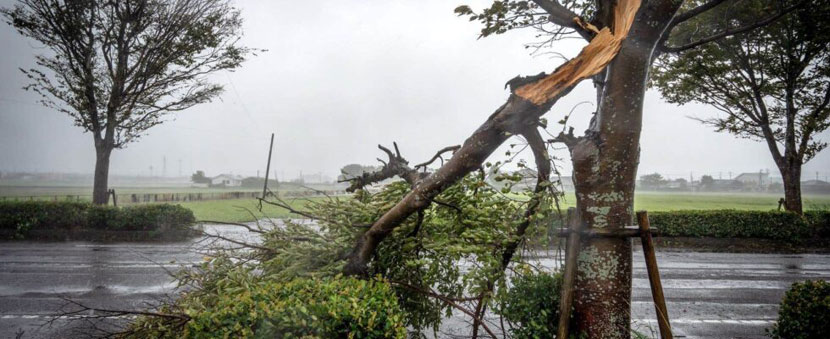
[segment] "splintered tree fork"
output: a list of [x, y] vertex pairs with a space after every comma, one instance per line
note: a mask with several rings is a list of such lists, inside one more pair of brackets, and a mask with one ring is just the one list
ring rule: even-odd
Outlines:
[[619, 0], [614, 10], [614, 20], [611, 27], [603, 27], [582, 51], [574, 58], [559, 67], [549, 75], [542, 74], [532, 77], [518, 77], [508, 82], [512, 92], [507, 102], [495, 111], [464, 143], [455, 153], [453, 157], [434, 173], [424, 178], [398, 203], [381, 216], [358, 240], [344, 269], [346, 275], [364, 275], [368, 273], [368, 264], [380, 242], [398, 226], [411, 215], [427, 207], [437, 195], [472, 171], [478, 170], [483, 162], [504, 142], [512, 135], [524, 133], [529, 129], [539, 126], [539, 118], [547, 112], [558, 99], [568, 94], [573, 87], [581, 81], [601, 72], [614, 58], [620, 52], [622, 41], [626, 38], [640, 5], [640, 0]]

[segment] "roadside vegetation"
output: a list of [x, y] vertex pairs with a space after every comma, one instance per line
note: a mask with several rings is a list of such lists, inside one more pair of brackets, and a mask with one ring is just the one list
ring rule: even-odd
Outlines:
[[26, 201], [28, 202], [0, 202], [0, 239], [96, 239], [139, 240], [180, 238], [195, 234], [190, 228], [195, 222], [195, 217], [190, 210], [177, 205], [161, 204], [144, 205], [119, 208], [115, 207], [94, 205], [90, 203], [66, 202]]
[[777, 321], [773, 327], [768, 333], [772, 339], [797, 339], [830, 338], [830, 299], [830, 282], [819, 280], [808, 280], [803, 282], [795, 283], [789, 289], [781, 302]]
[[[485, 185], [477, 175], [470, 175], [435, 198], [437, 203], [405, 221], [379, 249], [365, 281], [342, 275], [348, 252], [370, 222], [409, 191], [409, 184], [403, 181], [390, 184], [380, 192], [373, 194], [360, 190], [348, 198], [308, 200], [301, 212], [317, 220], [317, 224], [287, 222], [284, 227], [263, 227], [259, 229], [262, 241], [239, 250], [221, 250], [197, 268], [179, 272], [179, 284], [190, 287], [179, 299], [140, 319], [129, 328], [129, 337], [266, 337], [274, 333], [291, 333], [293, 337], [341, 337], [344, 332], [362, 338], [404, 337], [403, 327], [416, 336], [435, 334], [442, 320], [452, 311], [460, 312], [477, 325], [477, 332], [492, 334], [494, 324], [480, 322], [485, 312], [504, 309], [506, 301], [528, 292], [517, 292], [508, 297], [512, 279], [526, 275], [548, 275], [553, 272], [524, 263], [525, 245], [538, 244], [555, 214], [552, 190], [524, 194], [524, 199], [515, 199]], [[270, 194], [266, 205], [294, 209], [286, 202]], [[517, 303], [513, 309], [521, 309], [526, 316], [541, 306]], [[534, 200], [538, 208], [528, 221], [522, 215]], [[513, 317], [517, 323], [508, 326], [519, 329], [532, 319]], [[546, 323], [527, 333], [546, 333]], [[520, 284], [539, 293], [536, 282]], [[310, 284], [319, 288], [308, 291], [303, 287]], [[240, 312], [240, 305], [249, 305]]]

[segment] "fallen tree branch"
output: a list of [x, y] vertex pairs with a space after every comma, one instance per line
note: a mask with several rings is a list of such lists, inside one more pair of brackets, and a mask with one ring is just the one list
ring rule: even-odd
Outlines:
[[384, 165], [379, 171], [363, 173], [359, 176], [339, 181], [352, 183], [345, 191], [352, 193], [367, 186], [397, 176], [401, 178], [411, 185], [415, 185], [419, 179], [427, 174], [422, 175], [418, 173], [417, 169], [410, 168], [406, 159], [401, 156], [397, 143], [393, 142], [395, 153], [382, 145], [378, 145], [378, 148], [387, 154], [388, 162], [378, 159]]
[[440, 158], [442, 166], [443, 166], [444, 161], [442, 155], [444, 153], [452, 151], [454, 153], [453, 154], [462, 147], [459, 145], [454, 146], [449, 146], [444, 148], [440, 150], [429, 160], [423, 163], [416, 165], [415, 168], [417, 170], [423, 167], [424, 168], [429, 165], [433, 163], [435, 160]]
[[418, 293], [435, 298], [471, 317], [493, 338], [498, 338], [492, 330], [479, 318], [478, 318], [474, 312], [458, 304], [457, 301], [473, 301], [478, 300], [478, 297], [459, 299], [454, 299], [441, 295], [430, 290], [426, 290], [403, 282], [389, 281], [390, 284], [400, 286], [404, 288], [409, 289]]
[[404, 198], [380, 217], [357, 241], [343, 272], [348, 275], [367, 275], [368, 265], [377, 247], [389, 234], [412, 214], [427, 207], [432, 199], [469, 173], [478, 169], [485, 160], [505, 141], [513, 134], [520, 134], [539, 124], [539, 118], [547, 112], [558, 99], [567, 94], [579, 82], [602, 71], [618, 53], [630, 29], [640, 5], [640, 0], [619, 0], [614, 8], [613, 27], [603, 27], [590, 42], [577, 56], [559, 67], [552, 74], [541, 77], [536, 81], [524, 84], [515, 81], [511, 87], [512, 92], [506, 103], [499, 108], [465, 141], [452, 158], [434, 173], [421, 180]]
[[537, 182], [535, 187], [533, 196], [529, 202], [521, 223], [517, 227], [515, 234], [515, 239], [506, 245], [505, 250], [502, 255], [502, 271], [508, 266], [520, 244], [528, 228], [542, 201], [540, 194], [550, 187], [550, 183], [551, 163], [544, 140], [536, 128], [523, 134], [529, 145], [533, 154], [537, 169]]
[[565, 144], [570, 150], [578, 143], [579, 139], [578, 137], [574, 136], [573, 132], [574, 128], [570, 127], [567, 134], [565, 132], [561, 132], [558, 136], [554, 138], [549, 140], [550, 143], [556, 143], [556, 142]]

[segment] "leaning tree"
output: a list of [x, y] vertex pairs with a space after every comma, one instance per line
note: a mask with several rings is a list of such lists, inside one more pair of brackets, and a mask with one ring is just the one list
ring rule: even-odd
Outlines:
[[[589, 228], [620, 228], [632, 223], [634, 188], [638, 162], [643, 100], [652, 63], [661, 53], [688, 49], [766, 25], [796, 6], [782, 7], [778, 12], [741, 26], [735, 26], [680, 45], [667, 46], [666, 42], [675, 27], [720, 5], [725, 0], [712, 0], [697, 6], [674, 0], [634, 0], [560, 1], [552, 0], [514, 1], [497, 1], [479, 13], [463, 5], [455, 11], [484, 23], [483, 35], [503, 33], [516, 28], [535, 27], [552, 40], [564, 35], [581, 37], [589, 42], [577, 56], [567, 61], [551, 73], [513, 79], [508, 82], [510, 96], [455, 152], [453, 157], [432, 174], [416, 174], [401, 155], [385, 149], [391, 161], [375, 175], [364, 175], [358, 185], [398, 174], [412, 184], [412, 189], [396, 204], [376, 219], [355, 244], [344, 270], [346, 274], [361, 275], [370, 271], [372, 260], [380, 244], [400, 225], [430, 206], [439, 194], [469, 173], [480, 169], [485, 160], [511, 136], [520, 135], [526, 140], [540, 169], [550, 168], [550, 158], [545, 149], [545, 142], [562, 142], [570, 149], [578, 212]], [[582, 245], [574, 304], [575, 329], [591, 338], [618, 338], [630, 336], [631, 245], [629, 240], [613, 238], [586, 239]], [[546, 141], [538, 130], [545, 124], [543, 117], [557, 101], [584, 79], [592, 79], [597, 91], [598, 109], [591, 124], [582, 137], [574, 135], [572, 130]], [[537, 190], [549, 185], [549, 170], [539, 170]], [[531, 203], [524, 216], [531, 219], [540, 204]], [[527, 223], [520, 223], [514, 232], [520, 235], [527, 228]], [[505, 261], [510, 262], [510, 248], [505, 248]]]
[[138, 139], [150, 128], [163, 122], [166, 115], [210, 101], [222, 92], [222, 86], [209, 81], [208, 76], [216, 71], [237, 69], [251, 50], [238, 44], [241, 34], [241, 20], [239, 11], [232, 7], [228, 0], [137, 0], [111, 1], [19, 0], [14, 7], [0, 10], [9, 23], [21, 34], [44, 45], [48, 52], [34, 57], [38, 67], [23, 71], [31, 83], [24, 88], [38, 93], [46, 106], [68, 114], [76, 124], [92, 134], [96, 153], [93, 194], [93, 203], [106, 205], [110, 156], [112, 151]]
[[[761, 29], [731, 36], [676, 54], [667, 55], [658, 60], [658, 71], [653, 82], [670, 102], [677, 103], [699, 102], [717, 108], [723, 115], [699, 120], [720, 132], [725, 131], [737, 136], [765, 142], [781, 174], [784, 185], [786, 210], [802, 214], [801, 186], [801, 167], [828, 145], [815, 137], [830, 126], [830, 29], [830, 3], [824, 1], [793, 11], [776, 22]], [[675, 41], [690, 41], [700, 36], [728, 29], [730, 22], [750, 23], [762, 15], [767, 15], [795, 2], [791, 0], [773, 4], [758, 0], [736, 1], [693, 19], [679, 29], [671, 39]]]

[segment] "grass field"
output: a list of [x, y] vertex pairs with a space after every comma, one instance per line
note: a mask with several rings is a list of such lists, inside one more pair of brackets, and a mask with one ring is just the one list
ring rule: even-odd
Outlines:
[[[769, 210], [777, 209], [777, 202], [784, 194], [748, 193], [693, 193], [689, 192], [679, 193], [637, 192], [635, 199], [635, 210], [661, 211], [699, 209], [706, 210], [716, 209]], [[252, 221], [256, 218], [246, 210], [256, 211], [257, 201], [253, 199], [235, 199], [233, 200], [213, 200], [184, 202], [180, 204], [192, 210], [198, 219], [234, 222]], [[91, 189], [87, 187], [68, 187], [0, 186], [0, 198], [32, 196], [56, 196], [60, 198], [69, 195], [90, 195]], [[119, 195], [165, 193], [175, 192], [182, 193], [213, 193], [235, 191], [257, 191], [258, 189], [236, 187], [229, 188], [155, 187], [114, 187]], [[830, 195], [804, 195], [804, 209], [830, 209]], [[265, 206], [263, 212], [255, 212], [255, 217], [287, 218], [292, 216], [286, 210], [272, 206]], [[573, 193], [568, 193], [561, 204], [563, 208], [575, 206], [575, 199]], [[298, 199], [291, 201], [293, 207], [300, 208], [305, 205], [306, 200]], [[289, 189], [287, 185], [279, 190]]]
[[[777, 202], [780, 196], [771, 194], [706, 193], [672, 193], [638, 192], [635, 198], [635, 210], [661, 211], [699, 209], [700, 210], [725, 209], [752, 210], [772, 210], [777, 208]], [[182, 205], [193, 210], [197, 219], [236, 222], [254, 221], [254, 219], [245, 209], [256, 211], [257, 200], [249, 199], [221, 200], [182, 203]], [[830, 209], [830, 195], [804, 196], [806, 209]], [[295, 217], [283, 209], [267, 205], [262, 214], [268, 217], [276, 218]], [[565, 197], [562, 208], [573, 207], [575, 203], [575, 197], [571, 194]], [[294, 208], [301, 208], [306, 204], [306, 200], [294, 200], [290, 202]], [[257, 216], [262, 215], [257, 212]]]
[[[264, 205], [262, 212], [257, 211], [258, 201], [254, 199], [236, 199], [234, 200], [221, 200], [203, 201], [183, 202], [179, 204], [193, 211], [197, 220], [208, 220], [228, 222], [244, 222], [253, 221], [259, 218], [300, 218], [300, 216], [292, 215], [285, 209], [269, 205]], [[310, 200], [324, 199], [315, 197], [306, 199], [285, 200], [295, 209], [301, 209]]]

